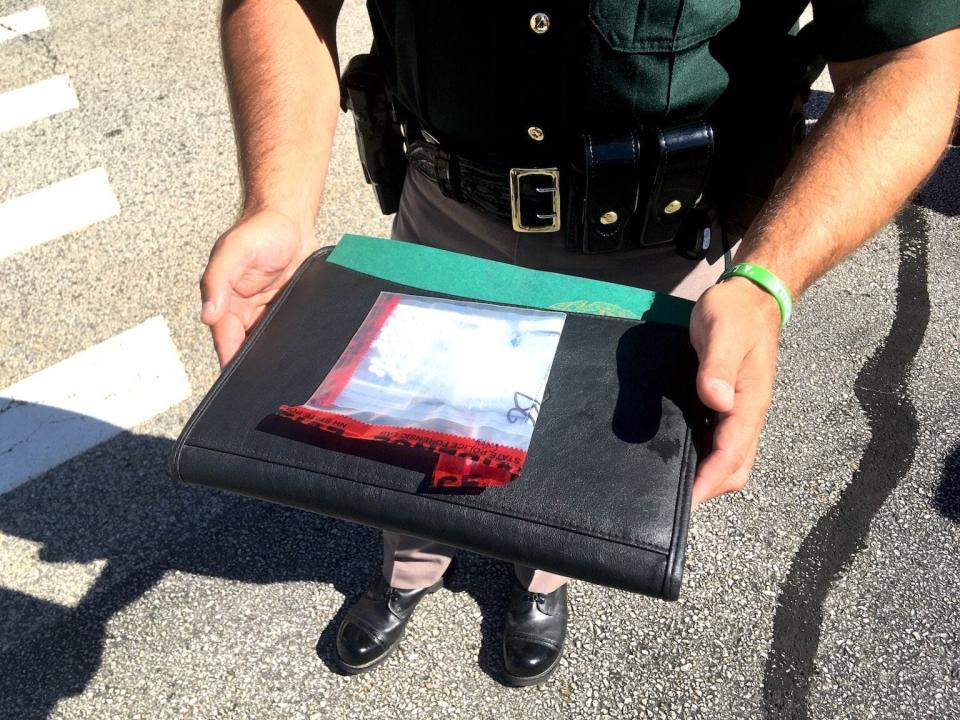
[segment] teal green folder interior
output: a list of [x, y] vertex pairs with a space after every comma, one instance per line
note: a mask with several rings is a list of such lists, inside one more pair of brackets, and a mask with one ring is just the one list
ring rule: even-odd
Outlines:
[[688, 325], [693, 305], [691, 301], [647, 290], [579, 277], [531, 269], [400, 241], [348, 234], [343, 236], [327, 261], [371, 276], [426, 291], [486, 301], [568, 312], [612, 316], [684, 326]]

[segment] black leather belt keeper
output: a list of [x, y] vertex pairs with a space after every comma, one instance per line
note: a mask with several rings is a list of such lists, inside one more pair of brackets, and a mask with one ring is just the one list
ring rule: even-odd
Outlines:
[[676, 242], [686, 220], [700, 201], [709, 176], [713, 152], [713, 131], [706, 122], [698, 121], [670, 128], [641, 129], [614, 136], [583, 135], [583, 158], [574, 164], [568, 186], [567, 246], [569, 250], [596, 253], [642, 248]]

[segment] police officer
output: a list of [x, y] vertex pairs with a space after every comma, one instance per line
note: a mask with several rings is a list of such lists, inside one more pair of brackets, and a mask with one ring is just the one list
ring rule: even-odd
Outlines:
[[[814, 0], [814, 31], [796, 36], [796, 22], [806, 2], [750, 0], [568, 0], [436, 3], [425, 0], [368, 0], [377, 57], [406, 124], [411, 161], [394, 225], [395, 237], [522, 265], [630, 284], [697, 299], [689, 331], [700, 360], [696, 389], [704, 403], [718, 413], [712, 451], [699, 464], [692, 503], [743, 488], [752, 466], [775, 375], [778, 336], [791, 304], [809, 285], [886, 223], [933, 168], [951, 133], [960, 82], [960, 5], [954, 0]], [[241, 217], [216, 242], [202, 280], [202, 320], [210, 326], [220, 362], [226, 364], [301, 261], [315, 249], [314, 228], [340, 103], [335, 32], [339, 1], [226, 0], [222, 20], [223, 46], [244, 187]], [[377, 666], [395, 647], [417, 602], [440, 586], [452, 549], [388, 532], [385, 536], [383, 571], [347, 615], [338, 633], [337, 652], [344, 669], [354, 673]], [[507, 681], [520, 685], [543, 682], [559, 662], [567, 619], [565, 578], [517, 566], [505, 626], [503, 650]], [[829, 62], [836, 93], [819, 123], [788, 159], [803, 130], [796, 113], [811, 66], [810, 40]], [[652, 175], [637, 168], [662, 166], [672, 141], [681, 150], [688, 135], [710, 156], [695, 152], [690, 166]], [[510, 169], [535, 169], [526, 186], [511, 182]], [[654, 157], [623, 167], [624, 149]], [[591, 164], [594, 156], [611, 156], [614, 162]]]

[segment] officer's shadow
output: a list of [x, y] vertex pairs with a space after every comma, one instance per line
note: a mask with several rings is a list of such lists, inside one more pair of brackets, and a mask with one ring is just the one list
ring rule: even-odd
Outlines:
[[[72, 587], [60, 587], [48, 582], [43, 590], [9, 581], [21, 589], [0, 586], [0, 717], [45, 718], [60, 699], [82, 693], [100, 667], [109, 621], [156, 585], [169, 570], [248, 583], [314, 582], [329, 585], [344, 596], [343, 605], [321, 633], [316, 652], [329, 669], [335, 670], [333, 637], [347, 609], [364, 590], [381, 561], [381, 533], [370, 528], [264, 502], [176, 483], [166, 474], [172, 440], [123, 432], [111, 439], [0, 497], [0, 533], [39, 544], [37, 560], [50, 565], [40, 573], [65, 573]], [[448, 578], [451, 590], [471, 593], [483, 611], [481, 664], [495, 677], [499, 671], [494, 647], [507, 586], [506, 565], [471, 556], [463, 558]], [[75, 566], [66, 570], [60, 563], [87, 564], [106, 561], [86, 592]], [[12, 578], [25, 578], [24, 566], [36, 562], [28, 557], [2, 559]], [[305, 646], [311, 645], [320, 627], [311, 627], [312, 615], [302, 617]], [[491, 573], [504, 575], [500, 594], [491, 589]], [[126, 621], [127, 632], [134, 632], [136, 619]], [[143, 632], [155, 632], [157, 628], [143, 625]], [[22, 547], [11, 552], [29, 555]]]
[[[264, 502], [174, 482], [166, 473], [172, 442], [168, 439], [121, 432], [111, 439], [0, 497], [0, 533], [37, 544], [41, 578], [62, 572], [74, 587], [63, 589], [48, 581], [41, 587], [20, 582], [20, 589], [1, 587], [5, 573], [0, 574], [0, 667], [0, 717], [45, 718], [60, 699], [82, 693], [101, 665], [108, 622], [156, 585], [169, 570], [248, 583], [314, 582], [329, 585], [344, 596], [344, 604], [321, 632], [316, 653], [331, 671], [339, 672], [335, 660], [335, 633], [347, 611], [379, 570], [382, 548], [378, 530]], [[445, 579], [447, 591], [468, 593], [481, 610], [479, 666], [491, 677], [503, 683], [500, 641], [512, 569], [506, 563], [463, 552]], [[647, 325], [626, 332], [618, 345], [618, 394], [610, 408], [614, 433], [629, 442], [645, 442], [653, 436], [659, 423], [659, 399], [649, 395], [637, 378], [642, 348], [650, 345]], [[3, 562], [22, 578], [35, 561], [27, 556]], [[302, 618], [304, 639], [316, 637], [307, 607]], [[87, 565], [100, 561], [103, 568], [82, 570], [57, 568], [57, 563]], [[138, 631], [135, 614], [125, 624], [128, 633]], [[97, 576], [89, 590], [83, 587], [84, 573]], [[63, 411], [50, 411], [51, 421], [63, 422]], [[26, 556], [29, 552], [11, 542], [12, 552]], [[71, 419], [96, 422], [79, 415]]]

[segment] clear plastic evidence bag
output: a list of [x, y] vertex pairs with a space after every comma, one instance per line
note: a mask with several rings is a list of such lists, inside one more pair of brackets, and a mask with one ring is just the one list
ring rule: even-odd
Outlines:
[[422, 448], [436, 453], [438, 460], [432, 477], [434, 487], [480, 487], [506, 484], [521, 472], [564, 323], [565, 313], [382, 292], [368, 315], [329, 374], [304, 405], [280, 407], [282, 416], [346, 437]]

